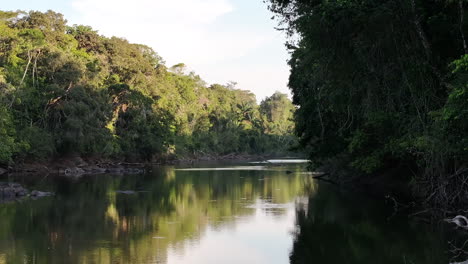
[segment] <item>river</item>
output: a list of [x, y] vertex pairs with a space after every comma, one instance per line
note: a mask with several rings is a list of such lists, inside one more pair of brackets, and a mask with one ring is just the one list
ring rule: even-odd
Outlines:
[[[188, 166], [163, 166], [141, 175], [98, 175], [73, 178], [47, 176], [4, 178], [0, 180], [18, 182], [30, 188], [55, 192], [56, 196], [0, 204], [0, 264], [13, 263], [110, 263], [185, 263], [190, 264], [231, 263], [235, 264], [336, 263], [448, 263], [447, 244], [442, 234], [430, 226], [409, 220], [407, 216], [394, 214], [392, 204], [382, 200], [345, 192], [332, 185], [315, 181], [305, 169], [306, 164], [297, 161], [277, 162], [271, 163], [253, 163], [241, 162], [200, 164]], [[137, 192], [120, 193], [129, 190]]]

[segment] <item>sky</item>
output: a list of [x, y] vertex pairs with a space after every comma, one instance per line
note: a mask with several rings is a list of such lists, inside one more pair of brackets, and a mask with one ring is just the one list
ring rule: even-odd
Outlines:
[[289, 73], [287, 62], [289, 56], [284, 44], [286, 39], [283, 33], [275, 30], [276, 22], [271, 20], [272, 14], [267, 9], [267, 5], [261, 0], [0, 0], [0, 10], [34, 10], [45, 11], [50, 9], [63, 14], [70, 25], [77, 24], [88, 25], [103, 35], [122, 37], [133, 43], [145, 44], [153, 48], [166, 62], [167, 67], [183, 62], [189, 71], [193, 71], [210, 84], [215, 83], [226, 84], [232, 81], [237, 83], [237, 88], [249, 90], [255, 93], [259, 101], [277, 91], [290, 94], [287, 84]]

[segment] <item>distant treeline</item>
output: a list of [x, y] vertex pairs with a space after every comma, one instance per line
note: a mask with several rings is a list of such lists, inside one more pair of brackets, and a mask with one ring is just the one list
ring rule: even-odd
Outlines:
[[293, 92], [293, 102], [299, 106], [296, 125], [301, 144], [308, 149], [312, 160], [318, 165], [324, 165], [331, 161], [359, 174], [379, 174], [398, 168], [406, 170], [415, 186], [426, 197], [426, 201], [444, 205], [467, 201], [468, 157], [468, 3], [463, 0], [268, 0], [269, 7], [280, 21], [280, 27], [291, 35], [288, 47], [292, 54], [290, 61], [291, 71], [289, 85]]
[[285, 94], [275, 93], [258, 105], [254, 95], [248, 91], [236, 89], [234, 84], [222, 85], [216, 84], [208, 85], [194, 72], [187, 73], [183, 63], [168, 68], [160, 56], [148, 46], [130, 43], [124, 39], [115, 37], [109, 38], [100, 35], [90, 27], [81, 25], [67, 26], [66, 21], [61, 14], [53, 12], [0, 12], [0, 164], [7, 164], [15, 161], [42, 159], [71, 154], [87, 156], [127, 158], [133, 160], [149, 160], [179, 155], [194, 155], [240, 153], [259, 153], [270, 154], [284, 152], [295, 142], [293, 116], [295, 108]]

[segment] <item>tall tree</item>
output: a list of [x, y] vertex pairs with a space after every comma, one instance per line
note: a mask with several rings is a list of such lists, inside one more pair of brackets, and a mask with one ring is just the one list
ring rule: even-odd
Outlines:
[[[466, 46], [465, 35], [468, 27], [465, 17], [466, 5], [463, 1], [419, 0], [398, 1], [394, 0], [335, 0], [331, 1], [269, 0], [269, 7], [278, 17], [283, 28], [292, 38], [287, 44], [292, 53], [289, 85], [293, 92], [293, 102], [299, 106], [297, 112], [297, 133], [300, 137], [302, 145], [310, 149], [311, 158], [319, 164], [338, 156], [351, 168], [370, 173], [405, 164], [419, 168], [419, 173], [430, 177], [437, 176], [441, 181], [467, 167], [466, 144], [467, 133], [460, 130], [468, 121], [462, 108], [465, 104], [466, 82], [464, 66], [466, 59]], [[441, 118], [451, 123], [440, 122]]]

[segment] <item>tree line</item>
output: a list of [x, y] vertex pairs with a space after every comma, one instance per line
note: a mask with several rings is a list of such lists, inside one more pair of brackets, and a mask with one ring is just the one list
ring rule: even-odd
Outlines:
[[128, 160], [155, 160], [173, 156], [236, 153], [258, 153], [269, 154], [286, 152], [295, 141], [293, 117], [295, 108], [286, 95], [278, 92], [267, 98], [258, 105], [254, 94], [249, 91], [237, 89], [234, 83], [209, 85], [193, 72], [188, 72], [183, 63], [168, 67], [160, 56], [148, 46], [130, 43], [125, 39], [114, 37], [104, 37], [90, 27], [81, 25], [68, 26], [62, 14], [51, 11], [44, 12], [0, 11], [0, 164], [70, 155], [116, 158], [124, 158]]
[[468, 170], [468, 67], [467, 42], [468, 22], [466, 1], [459, 0], [268, 0], [269, 7], [279, 21], [279, 29], [287, 32], [290, 37], [287, 45], [292, 55], [289, 63], [291, 70], [289, 85], [293, 92], [293, 103], [299, 106], [296, 115], [296, 128], [302, 146], [306, 148], [317, 167], [332, 162], [360, 175], [377, 175], [396, 168], [401, 168], [407, 171], [417, 194], [422, 194], [428, 202], [443, 205], [465, 202], [468, 194], [465, 187]]

